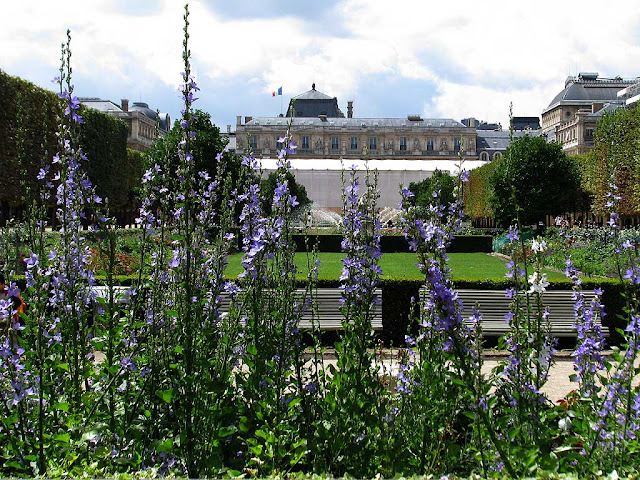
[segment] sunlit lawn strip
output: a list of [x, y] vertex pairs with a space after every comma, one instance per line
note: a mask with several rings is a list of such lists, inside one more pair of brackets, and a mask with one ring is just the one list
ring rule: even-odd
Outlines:
[[[505, 261], [497, 257], [482, 253], [451, 253], [449, 263], [454, 279], [477, 280], [503, 280], [506, 272]], [[420, 280], [424, 278], [416, 266], [417, 261], [416, 255], [411, 253], [387, 253], [382, 256], [380, 263], [383, 273], [382, 278], [396, 278], [410, 280]], [[342, 269], [341, 259], [345, 256], [341, 253], [320, 253], [318, 256], [321, 262], [319, 273], [319, 279], [338, 279]], [[229, 263], [226, 273], [228, 277], [234, 277], [243, 271], [240, 264], [241, 254], [236, 254], [229, 257]], [[307, 254], [298, 252], [295, 256], [295, 261], [299, 277], [305, 278], [308, 271], [307, 262]], [[558, 272], [547, 271], [549, 280], [564, 280], [564, 275]]]

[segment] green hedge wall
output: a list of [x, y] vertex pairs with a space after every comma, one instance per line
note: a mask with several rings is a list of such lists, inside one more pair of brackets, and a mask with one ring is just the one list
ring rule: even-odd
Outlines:
[[493, 217], [493, 211], [489, 201], [492, 191], [489, 181], [489, 179], [502, 159], [497, 159], [479, 168], [474, 169], [470, 171], [468, 182], [463, 186], [464, 214], [472, 220], [477, 219]]
[[[296, 245], [296, 251], [303, 252], [314, 247], [317, 243], [319, 252], [329, 252], [338, 253], [342, 251], [341, 243], [343, 238], [341, 234], [293, 234], [293, 240]], [[488, 253], [492, 252], [492, 237], [484, 235], [456, 235], [449, 249], [450, 252], [459, 253], [485, 252]], [[381, 248], [384, 253], [410, 253], [406, 239], [401, 235], [385, 235], [381, 237]]]
[[127, 126], [124, 121], [90, 108], [82, 108], [80, 114], [86, 123], [80, 128], [80, 142], [86, 155], [89, 160], [85, 166], [88, 175], [96, 187], [96, 193], [104, 199], [108, 199], [111, 207], [116, 208], [125, 206], [128, 202], [128, 186], [130, 182], [127, 161], [127, 151], [126, 144], [128, 132]]
[[[34, 187], [37, 174], [45, 158], [48, 162], [57, 150], [57, 140], [55, 135], [58, 116], [61, 112], [59, 100], [56, 94], [38, 87], [31, 83], [16, 77], [11, 76], [0, 69], [0, 172], [2, 172], [2, 187], [0, 191], [0, 202], [5, 202], [12, 206], [18, 206], [22, 204], [25, 192], [21, 185], [21, 177], [30, 186]], [[21, 166], [19, 162], [19, 143], [21, 142], [25, 163]], [[23, 133], [20, 141], [18, 134], [19, 125]], [[22, 175], [22, 170], [26, 171], [27, 175]]]
[[[62, 112], [60, 101], [55, 93], [36, 86], [30, 82], [10, 75], [0, 69], [0, 170], [3, 176], [0, 203], [16, 206], [22, 205], [25, 194], [21, 179], [29, 186], [34, 186], [37, 174], [43, 161], [49, 162], [58, 149], [56, 135], [59, 116]], [[80, 113], [86, 123], [80, 127], [80, 142], [89, 160], [85, 167], [91, 180], [95, 185], [99, 195], [110, 200], [112, 209], [131, 207], [134, 189], [140, 182], [142, 163], [142, 156], [128, 154], [126, 149], [127, 127], [124, 122], [109, 115], [89, 108], [81, 108]], [[22, 167], [19, 161], [20, 151], [24, 160]]]

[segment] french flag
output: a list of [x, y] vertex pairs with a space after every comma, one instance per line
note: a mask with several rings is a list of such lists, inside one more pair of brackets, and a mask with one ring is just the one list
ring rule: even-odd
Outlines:
[[278, 88], [277, 92], [275, 91], [272, 92], [272, 96], [275, 97], [277, 95], [282, 95], [282, 86]]

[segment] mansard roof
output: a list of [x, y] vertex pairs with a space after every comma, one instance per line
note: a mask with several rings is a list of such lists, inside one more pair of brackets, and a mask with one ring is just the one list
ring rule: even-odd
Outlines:
[[[478, 152], [485, 151], [505, 151], [511, 140], [511, 135], [508, 130], [504, 131], [477, 130], [476, 148]], [[536, 137], [542, 135], [542, 129], [538, 129], [536, 130], [521, 130], [513, 132], [513, 138], [520, 138], [525, 136]]]
[[292, 127], [335, 127], [360, 128], [364, 131], [369, 128], [382, 128], [387, 127], [404, 128], [418, 127], [425, 128], [460, 128], [467, 129], [472, 133], [476, 129], [468, 128], [458, 121], [448, 118], [426, 118], [415, 121], [407, 118], [357, 118], [329, 117], [325, 118], [313, 117], [295, 117], [291, 118], [277, 117], [254, 117], [252, 120], [246, 123], [246, 127], [259, 126], [281, 126], [284, 128], [291, 122]]
[[564, 104], [574, 105], [611, 102], [617, 100], [617, 92], [633, 84], [633, 80], [624, 80], [619, 77], [611, 79], [598, 78], [598, 73], [582, 73], [575, 77], [568, 77], [565, 83], [565, 88], [553, 98], [549, 105], [543, 112], [544, 113], [559, 105]]

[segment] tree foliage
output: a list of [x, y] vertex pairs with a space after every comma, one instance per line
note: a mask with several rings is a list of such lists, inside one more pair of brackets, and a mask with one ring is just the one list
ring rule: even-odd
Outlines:
[[[419, 208], [417, 214], [421, 217], [426, 219], [429, 215], [429, 207], [437, 202], [441, 204], [448, 205], [454, 202], [454, 178], [448, 172], [436, 169], [430, 177], [418, 182], [411, 182], [408, 188], [415, 195], [410, 199], [413, 205]], [[433, 195], [439, 191], [437, 200]]]
[[91, 108], [82, 108], [81, 115], [86, 122], [80, 129], [80, 141], [89, 161], [85, 167], [88, 175], [96, 187], [96, 193], [109, 201], [109, 206], [115, 208], [122, 208], [130, 206], [132, 199], [130, 194], [139, 183], [139, 175], [136, 179], [137, 171], [134, 165], [130, 165], [126, 145], [128, 132], [126, 122]]
[[564, 153], [559, 143], [547, 143], [545, 138], [525, 136], [512, 141], [506, 151], [504, 158], [497, 164], [494, 172], [490, 178], [490, 184], [493, 190], [490, 202], [497, 222], [502, 226], [506, 226], [516, 221], [525, 225], [532, 224], [544, 219], [544, 215], [555, 215], [575, 208], [580, 197], [579, 190], [580, 183], [578, 171], [573, 161]]
[[[221, 136], [219, 128], [212, 123], [210, 114], [200, 110], [193, 112], [191, 129], [196, 135], [190, 142], [190, 150], [196, 163], [194, 171], [207, 173], [211, 179], [215, 179], [218, 172], [217, 166], [218, 164], [217, 155], [224, 151], [227, 140]], [[170, 132], [162, 138], [158, 139], [146, 153], [146, 165], [158, 164], [166, 173], [167, 188], [172, 191], [176, 191], [181, 178], [176, 173], [179, 164], [178, 145], [182, 141], [183, 131], [180, 125], [180, 121], [176, 120]], [[220, 159], [226, 163], [226, 172], [231, 175], [233, 182], [233, 188], [238, 188], [237, 181], [239, 177], [241, 158], [231, 152], [225, 151]]]
[[472, 219], [480, 219], [493, 217], [493, 210], [491, 205], [492, 187], [491, 189], [490, 179], [496, 169], [501, 163], [503, 159], [498, 159], [470, 171], [468, 182], [464, 184], [463, 191], [465, 215]]
[[2, 172], [2, 187], [0, 191], [0, 203], [5, 202], [14, 206], [21, 205], [25, 194], [25, 186], [34, 187], [37, 174], [44, 159], [49, 161], [57, 149], [56, 129], [58, 115], [62, 112], [58, 98], [53, 92], [42, 89], [29, 82], [0, 71], [0, 172]]
[[[292, 213], [295, 218], [299, 218], [302, 213], [312, 204], [312, 200], [309, 199], [304, 185], [297, 183], [293, 174], [288, 170], [286, 173], [286, 178], [288, 185], [290, 195], [295, 197], [299, 204], [294, 208]], [[266, 214], [270, 214], [272, 209], [272, 203], [275, 190], [277, 186], [277, 172], [272, 172], [261, 182], [262, 206], [263, 210]]]
[[593, 194], [593, 209], [595, 213], [601, 214], [605, 213], [606, 195], [610, 189], [610, 183], [613, 178], [618, 188], [618, 193], [622, 198], [618, 206], [618, 213], [625, 215], [637, 214], [640, 210], [640, 112], [639, 108], [627, 109], [620, 109], [611, 112], [607, 112], [599, 122], [594, 133], [594, 149], [590, 155], [590, 162], [585, 162], [589, 167], [589, 176], [583, 176], [583, 183]]

